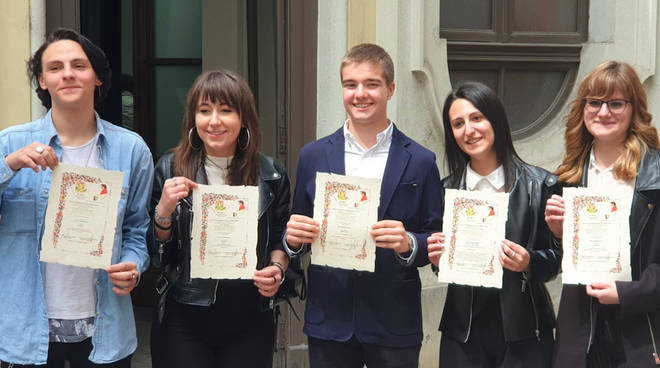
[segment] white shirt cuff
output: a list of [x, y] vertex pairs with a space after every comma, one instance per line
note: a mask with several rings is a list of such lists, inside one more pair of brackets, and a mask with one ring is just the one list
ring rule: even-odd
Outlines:
[[285, 251], [289, 257], [290, 258], [295, 258], [303, 254], [304, 253], [306, 244], [302, 244], [300, 248], [296, 250], [291, 249], [286, 241], [286, 236], [287, 234], [286, 229], [283, 234], [282, 241], [283, 246]]
[[395, 252], [397, 260], [403, 265], [406, 266], [410, 265], [415, 258], [417, 252], [418, 246], [416, 237], [411, 233], [410, 232], [406, 232], [407, 236], [408, 234], [411, 249], [409, 255], [405, 257], [403, 256], [399, 253]]

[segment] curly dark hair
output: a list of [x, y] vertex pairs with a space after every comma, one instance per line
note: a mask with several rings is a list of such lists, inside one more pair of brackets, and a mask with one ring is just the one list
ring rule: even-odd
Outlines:
[[97, 46], [84, 36], [74, 30], [63, 28], [58, 28], [53, 31], [47, 36], [46, 40], [37, 50], [27, 63], [27, 73], [43, 106], [47, 108], [51, 108], [52, 104], [49, 91], [40, 87], [39, 80], [43, 72], [42, 63], [42, 57], [45, 50], [52, 44], [61, 40], [70, 40], [80, 44], [90, 63], [97, 77], [102, 83], [94, 97], [94, 102], [95, 106], [106, 97], [111, 86], [111, 71], [108, 59], [102, 49]]

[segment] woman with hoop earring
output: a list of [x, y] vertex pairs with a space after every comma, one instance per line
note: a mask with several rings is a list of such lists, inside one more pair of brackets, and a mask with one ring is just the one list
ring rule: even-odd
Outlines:
[[[246, 82], [235, 73], [225, 70], [205, 72], [196, 79], [188, 94], [183, 121], [181, 141], [172, 151], [161, 158], [156, 166], [151, 202], [153, 213], [148, 242], [153, 264], [163, 270], [156, 287], [159, 298], [155, 319], [152, 328], [151, 352], [154, 367], [209, 367], [228, 366], [271, 367], [275, 329], [275, 318], [271, 302], [283, 280], [288, 263], [281, 241], [289, 212], [290, 192], [289, 179], [283, 167], [272, 159], [260, 153], [261, 135], [253, 96]], [[252, 281], [238, 280], [190, 279], [190, 238], [192, 191], [199, 184], [257, 185], [259, 189], [259, 211], [257, 255], [258, 266]]]

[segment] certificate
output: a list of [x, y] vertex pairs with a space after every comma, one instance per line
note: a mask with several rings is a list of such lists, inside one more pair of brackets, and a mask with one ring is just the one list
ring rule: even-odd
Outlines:
[[117, 221], [118, 204], [122, 194], [123, 172], [106, 170], [97, 168], [85, 168], [60, 163], [53, 169], [44, 227], [40, 257], [40, 261], [90, 268], [105, 268], [110, 266]]
[[632, 192], [611, 189], [603, 190], [597, 190], [586, 188], [564, 188], [563, 193], [565, 212], [563, 227], [563, 237], [564, 255], [562, 261], [562, 280], [564, 284], [586, 284], [596, 281], [602, 282], [613, 281], [631, 281], [629, 216], [632, 199]]
[[505, 238], [505, 227], [508, 215], [509, 193], [498, 193], [447, 189], [445, 196], [445, 210], [443, 220], [443, 224], [445, 236], [445, 251], [439, 262], [438, 278], [440, 282], [452, 283], [475, 286], [501, 288], [503, 271], [498, 257], [498, 253], [501, 241]]
[[319, 235], [312, 244], [311, 263], [339, 268], [373, 272], [375, 267], [375, 242], [369, 233], [370, 226], [377, 222], [381, 180], [322, 173], [318, 172], [316, 178], [316, 193], [314, 203], [314, 219], [321, 225]]
[[191, 238], [191, 278], [236, 279], [252, 279], [257, 266], [258, 212], [259, 194], [257, 186], [199, 185], [193, 191], [193, 218]]

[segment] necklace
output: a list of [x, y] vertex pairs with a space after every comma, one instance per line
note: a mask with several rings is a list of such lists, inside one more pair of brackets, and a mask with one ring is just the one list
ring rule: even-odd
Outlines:
[[223, 171], [227, 171], [230, 163], [233, 157], [234, 156], [226, 157], [215, 157], [206, 155], [206, 163], [219, 169]]

